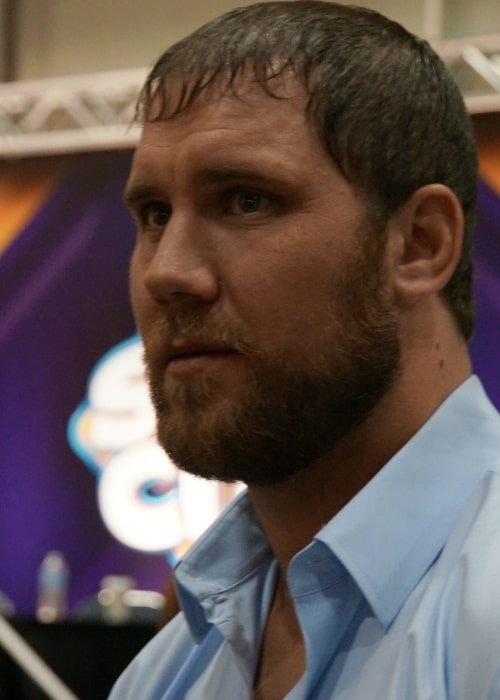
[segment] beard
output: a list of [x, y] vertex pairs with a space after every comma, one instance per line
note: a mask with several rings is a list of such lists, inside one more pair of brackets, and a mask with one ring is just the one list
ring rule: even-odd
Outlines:
[[[223, 323], [214, 321], [200, 305], [161, 319], [159, 328], [144, 334], [146, 363], [152, 400], [156, 412], [158, 441], [179, 468], [201, 477], [229, 482], [239, 481], [262, 486], [281, 483], [324, 457], [369, 416], [391, 385], [399, 371], [400, 352], [397, 313], [384, 283], [381, 246], [376, 255], [365, 250], [332, 285], [330, 324], [318, 329], [318, 337], [307, 339], [297, 338], [298, 347], [278, 354], [265, 351], [246, 337], [242, 337]], [[249, 376], [237, 393], [222, 395], [214, 377], [201, 375], [167, 388], [161, 350], [168, 337], [196, 332], [234, 347], [244, 357]]]

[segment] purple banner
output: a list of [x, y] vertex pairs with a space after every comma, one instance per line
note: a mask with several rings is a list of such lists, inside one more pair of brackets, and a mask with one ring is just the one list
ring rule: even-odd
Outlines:
[[484, 183], [480, 183], [478, 191], [478, 213], [474, 239], [475, 280], [476, 302], [476, 317], [475, 330], [470, 346], [475, 371], [481, 378], [493, 403], [500, 409], [500, 374], [499, 370], [500, 336], [500, 197]]
[[65, 437], [69, 417], [84, 395], [89, 373], [101, 356], [112, 346], [135, 332], [127, 292], [128, 262], [134, 238], [133, 224], [122, 204], [122, 191], [129, 169], [130, 153], [105, 153], [71, 158], [68, 175], [32, 220], [0, 258], [0, 466], [2, 477], [0, 517], [0, 590], [11, 597], [20, 613], [31, 614], [35, 607], [37, 570], [47, 549], [60, 549], [67, 558], [71, 572], [70, 605], [98, 591], [100, 578], [111, 573], [133, 575], [140, 587], [161, 590], [170, 571], [164, 557], [143, 554], [128, 549], [114, 540], [103, 525], [97, 509], [95, 478], [72, 452]]

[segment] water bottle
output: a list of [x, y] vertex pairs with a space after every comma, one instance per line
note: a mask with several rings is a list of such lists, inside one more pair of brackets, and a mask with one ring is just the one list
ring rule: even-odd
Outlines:
[[40, 622], [49, 623], [60, 621], [66, 617], [67, 613], [67, 598], [69, 578], [69, 568], [65, 559], [62, 553], [56, 550], [47, 552], [40, 566], [38, 576], [38, 592], [36, 616]]
[[108, 624], [125, 624], [130, 621], [131, 611], [125, 600], [126, 594], [131, 590], [135, 583], [133, 579], [127, 576], [111, 575], [104, 578], [101, 582], [101, 587], [98, 596], [98, 601], [101, 607], [102, 617], [103, 621]]

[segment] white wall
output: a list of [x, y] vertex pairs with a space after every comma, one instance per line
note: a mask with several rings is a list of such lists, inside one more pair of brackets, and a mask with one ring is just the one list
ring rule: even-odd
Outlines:
[[[245, 4], [244, 0], [19, 0], [18, 79], [24, 79], [91, 72], [149, 65], [167, 46], [209, 19], [231, 8]], [[376, 9], [403, 23], [413, 31], [421, 33], [422, 17], [421, 2], [393, 0], [361, 0], [360, 4]]]
[[164, 48], [203, 22], [235, 5], [231, 0], [211, 0], [203, 3], [196, 0], [20, 0], [19, 78], [28, 78], [144, 66], [150, 64]]
[[[25, 79], [92, 72], [149, 65], [170, 44], [209, 19], [231, 8], [245, 4], [246, 0], [18, 0], [19, 32], [17, 51], [17, 79]], [[442, 7], [446, 10], [443, 26], [448, 34], [500, 31], [500, 0], [357, 0], [359, 4], [375, 9], [400, 22], [417, 34], [429, 36], [429, 17], [440, 19]]]
[[445, 36], [453, 37], [468, 36], [482, 34], [500, 33], [500, 0], [445, 0], [444, 24], [443, 29]]

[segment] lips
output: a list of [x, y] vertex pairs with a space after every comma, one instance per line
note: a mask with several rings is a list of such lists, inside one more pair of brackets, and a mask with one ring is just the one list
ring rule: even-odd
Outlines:
[[214, 343], [199, 341], [183, 342], [171, 343], [169, 351], [166, 369], [169, 374], [181, 375], [186, 374], [191, 374], [202, 370], [215, 362], [228, 359], [237, 355], [237, 351], [233, 348], [227, 346]]
[[212, 342], [202, 341], [175, 341], [171, 343], [169, 351], [169, 362], [181, 358], [185, 358], [190, 356], [194, 356], [214, 354], [228, 354], [236, 352], [233, 348], [225, 344], [220, 344]]

